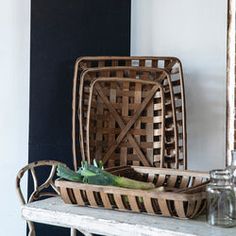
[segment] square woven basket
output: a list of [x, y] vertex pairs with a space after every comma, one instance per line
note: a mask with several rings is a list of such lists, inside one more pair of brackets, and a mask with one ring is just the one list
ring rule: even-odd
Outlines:
[[[105, 77], [101, 77], [96, 79], [92, 80], [88, 100], [88, 107], [86, 123], [86, 160], [90, 161], [91, 159], [102, 160], [105, 166], [132, 165], [136, 165], [165, 167], [169, 162], [164, 157], [165, 144], [164, 146], [164, 110], [165, 106], [163, 90], [161, 85], [157, 82], [130, 78], [119, 78], [115, 77], [109, 78]], [[86, 73], [91, 78], [91, 74], [88, 70]], [[105, 71], [109, 71], [106, 67]]]
[[[171, 108], [167, 98], [166, 117], [169, 124], [169, 128], [166, 128], [166, 144], [169, 148], [170, 152], [166, 155], [172, 158], [176, 158], [175, 155], [180, 161], [177, 163], [171, 163], [171, 168], [180, 168], [185, 169], [187, 168], [186, 143], [186, 121], [184, 85], [182, 65], [179, 59], [174, 57], [81, 57], [76, 61], [74, 73], [73, 92], [73, 98], [72, 127], [74, 167], [76, 170], [78, 165], [77, 160], [77, 155], [80, 150], [78, 149], [79, 131], [79, 117], [84, 115], [80, 113], [78, 104], [80, 103], [79, 94], [81, 95], [81, 90], [87, 89], [82, 80], [80, 80], [80, 94], [78, 84], [81, 74], [89, 68], [114, 67], [120, 67], [129, 66], [135, 67], [139, 66], [143, 67], [164, 69], [169, 75], [171, 83], [168, 83], [166, 76], [162, 74], [159, 78], [155, 78], [159, 81], [165, 81], [163, 84], [165, 89], [165, 93], [171, 93], [174, 99], [172, 100], [174, 103], [175, 109]], [[173, 148], [173, 139], [168, 135], [172, 132], [173, 126], [177, 126], [177, 139], [178, 147], [170, 149], [171, 145]], [[169, 114], [168, 110], [174, 112], [174, 121]]]
[[146, 80], [141, 80], [130, 78], [115, 78], [117, 77], [107, 78], [96, 78], [91, 84], [88, 102], [88, 106], [86, 132], [86, 143], [87, 151], [86, 159], [89, 163], [94, 159], [103, 162], [104, 166], [109, 167], [122, 165], [153, 166], [164, 167], [168, 164], [164, 156], [165, 145], [164, 144], [164, 110], [165, 106], [163, 90], [161, 85], [157, 82]]

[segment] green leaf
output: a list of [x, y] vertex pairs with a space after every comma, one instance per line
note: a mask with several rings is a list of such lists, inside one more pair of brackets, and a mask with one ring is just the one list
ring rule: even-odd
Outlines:
[[64, 164], [58, 164], [57, 169], [57, 176], [64, 179], [72, 181], [81, 182], [83, 181], [83, 179], [81, 175], [76, 172], [75, 172], [70, 169]]

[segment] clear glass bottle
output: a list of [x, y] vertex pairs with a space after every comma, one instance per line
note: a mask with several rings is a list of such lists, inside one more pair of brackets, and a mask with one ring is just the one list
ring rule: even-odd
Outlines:
[[232, 227], [236, 225], [235, 216], [234, 217], [235, 209], [235, 196], [233, 188], [232, 179], [232, 175], [230, 170], [226, 169], [227, 170], [214, 170], [210, 172], [210, 182], [207, 187], [207, 221], [210, 225], [214, 225], [224, 227]]
[[[234, 151], [231, 151], [231, 158], [230, 165], [226, 168], [231, 171], [232, 177], [233, 189], [234, 187], [235, 199], [236, 197], [236, 150], [232, 150]], [[236, 216], [236, 212], [235, 212], [234, 213], [235, 218]], [[235, 205], [235, 211], [236, 211], [236, 207]], [[236, 202], [234, 203], [236, 204]]]
[[234, 151], [231, 151], [231, 160], [230, 165], [226, 168], [229, 169], [231, 171], [232, 175], [232, 181], [234, 186], [234, 190], [236, 194], [236, 150], [232, 150]]

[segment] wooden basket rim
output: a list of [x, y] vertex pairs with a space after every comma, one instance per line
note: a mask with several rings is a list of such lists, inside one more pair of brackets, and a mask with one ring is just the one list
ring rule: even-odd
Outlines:
[[55, 180], [55, 186], [60, 188], [61, 187], [84, 190], [88, 190], [96, 192], [103, 192], [107, 194], [116, 194], [133, 196], [142, 197], [147, 198], [145, 197], [160, 199], [179, 201], [192, 201], [199, 200], [199, 198], [203, 198], [202, 199], [206, 198], [206, 193], [203, 191], [196, 193], [188, 193], [166, 192], [158, 191], [154, 189], [150, 190], [143, 190], [133, 189], [123, 188], [115, 186], [104, 186], [91, 184], [75, 182], [68, 181], [66, 180], [59, 179]]
[[166, 77], [170, 78], [169, 71], [163, 68], [156, 68], [141, 66], [118, 66], [120, 67], [114, 66], [107, 66], [105, 67], [101, 67], [89, 68], [85, 70], [83, 70], [81, 75], [80, 78], [85, 77], [86, 74], [89, 73], [94, 72], [107, 71], [111, 71], [111, 70], [115, 71], [124, 70], [137, 71], [154, 72], [163, 72], [163, 75], [164, 73]]
[[166, 168], [155, 167], [137, 166], [131, 166], [133, 169], [142, 173], [156, 174], [160, 174], [180, 176], [193, 177], [197, 177], [208, 178], [210, 177], [209, 172], [198, 171], [192, 170], [185, 170]]
[[[181, 60], [177, 57], [167, 56], [81, 56], [83, 57], [78, 57], [75, 64], [78, 64], [78, 66], [80, 62], [84, 60], [96, 61], [101, 60], [105, 61], [106, 60], [176, 60], [176, 63], [178, 63], [182, 66]], [[81, 66], [80, 68], [82, 69]]]

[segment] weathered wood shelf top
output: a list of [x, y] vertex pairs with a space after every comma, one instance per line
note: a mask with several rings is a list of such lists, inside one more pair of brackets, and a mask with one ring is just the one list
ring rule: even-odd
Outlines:
[[65, 227], [70, 228], [75, 228], [87, 231], [87, 232], [112, 236], [128, 236], [132, 235], [139, 236], [178, 236], [191, 236], [195, 235], [202, 236], [225, 236], [236, 235], [236, 228], [227, 228], [229, 229], [209, 226], [205, 221], [205, 217], [195, 220], [184, 220], [139, 214], [131, 213], [125, 213], [116, 211], [101, 209], [95, 209], [64, 204], [60, 197], [54, 197], [49, 199], [33, 202], [22, 207], [22, 215], [24, 219], [40, 223]]

